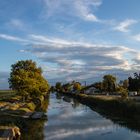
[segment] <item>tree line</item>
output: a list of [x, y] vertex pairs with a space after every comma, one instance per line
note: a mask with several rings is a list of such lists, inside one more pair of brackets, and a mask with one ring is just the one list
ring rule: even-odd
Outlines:
[[51, 88], [54, 89], [58, 92], [70, 92], [77, 91], [84, 92], [82, 91], [89, 89], [87, 88], [93, 87], [97, 89], [102, 93], [104, 92], [105, 93], [112, 94], [112, 93], [116, 94], [120, 94], [122, 97], [126, 97], [128, 96], [128, 92], [135, 91], [140, 92], [140, 73], [134, 73], [133, 76], [129, 77], [128, 78], [128, 79], [118, 81], [116, 76], [110, 74], [106, 75], [103, 76], [103, 80], [99, 82], [96, 82], [90, 85], [86, 86], [81, 86], [83, 85], [79, 82], [77, 82], [73, 81], [69, 83], [63, 84], [61, 82], [57, 82], [55, 86]]
[[[31, 98], [35, 98], [39, 96], [44, 96], [49, 91], [50, 87], [47, 80], [42, 76], [42, 70], [39, 66], [38, 68], [36, 62], [30, 60], [24, 60], [26, 61], [21, 60], [11, 66], [11, 71], [9, 81], [9, 87], [13, 90], [14, 90], [25, 99]], [[61, 82], [57, 82], [56, 85], [51, 87], [51, 90], [55, 90], [54, 89], [58, 92], [69, 92], [82, 91], [87, 88], [92, 86], [101, 91], [102, 92], [106, 92], [110, 93], [114, 92], [121, 93], [123, 97], [124, 96], [127, 96], [129, 90], [130, 91], [135, 91], [139, 92], [140, 90], [140, 73], [134, 73], [134, 75], [125, 80], [121, 80], [118, 84], [117, 79], [114, 75], [109, 74], [104, 76], [103, 75], [103, 80], [100, 82], [96, 82], [88, 86], [82, 86], [80, 82], [73, 81], [70, 83], [62, 84]]]

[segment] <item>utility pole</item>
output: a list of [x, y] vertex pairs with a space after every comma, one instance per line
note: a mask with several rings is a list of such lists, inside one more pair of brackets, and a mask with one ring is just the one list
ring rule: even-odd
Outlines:
[[87, 85], [86, 81], [84, 81], [85, 83], [85, 87]]

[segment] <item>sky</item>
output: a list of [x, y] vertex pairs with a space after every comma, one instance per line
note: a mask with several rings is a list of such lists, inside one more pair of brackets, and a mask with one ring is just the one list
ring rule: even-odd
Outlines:
[[140, 0], [26, 0], [22, 1], [16, 0], [1, 0], [0, 3], [0, 89], [8, 88], [8, 79], [11, 69], [11, 65], [20, 60], [32, 59], [32, 60], [37, 62], [37, 65], [42, 67], [44, 76], [51, 83], [58, 81], [70, 81], [74, 80], [91, 82], [96, 81], [100, 81], [105, 74], [112, 74], [116, 76], [120, 79], [124, 79], [131, 75], [134, 72], [139, 72], [140, 64], [140, 13]]

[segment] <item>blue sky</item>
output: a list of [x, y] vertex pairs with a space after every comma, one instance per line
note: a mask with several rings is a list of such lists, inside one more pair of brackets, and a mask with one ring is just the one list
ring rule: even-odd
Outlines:
[[9, 87], [8, 86], [7, 78], [9, 77], [11, 63], [12, 64], [19, 60], [26, 59], [32, 59], [37, 62], [38, 66], [42, 66], [44, 75], [50, 82], [61, 81], [69, 81], [73, 80], [86, 81], [99, 81], [104, 74], [114, 74], [121, 78], [125, 78], [132, 73], [139, 70], [140, 66], [140, 46], [139, 48], [140, 40], [140, 8], [139, 10], [140, 0], [26, 0], [22, 1], [16, 0], [0, 0], [0, 65], [0, 87], [1, 89]]

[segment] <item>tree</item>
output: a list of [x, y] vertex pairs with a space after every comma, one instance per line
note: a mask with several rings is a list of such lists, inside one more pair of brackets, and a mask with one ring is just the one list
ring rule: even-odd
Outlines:
[[70, 92], [72, 87], [72, 84], [68, 83], [64, 84], [63, 84], [62, 88], [64, 92]]
[[114, 92], [116, 89], [116, 77], [115, 77], [112, 75], [105, 75], [103, 78], [103, 90], [107, 92]]
[[127, 98], [128, 94], [128, 92], [127, 88], [123, 88], [125, 87], [119, 85], [116, 90], [117, 90], [117, 91], [121, 96], [123, 98]]
[[129, 80], [124, 80], [123, 83], [123, 88], [128, 89], [129, 84], [128, 81]]
[[44, 79], [42, 75], [42, 71], [41, 68], [36, 66], [36, 63], [31, 60], [24, 60], [26, 61], [21, 60], [11, 66], [11, 71], [9, 81], [9, 87], [17, 91], [20, 95], [25, 96], [38, 96], [43, 95], [48, 92], [49, 88], [49, 85], [46, 79]]
[[56, 90], [57, 92], [58, 90], [58, 92], [62, 90], [62, 86], [61, 82], [57, 82], [55, 86]]
[[122, 88], [128, 89], [129, 84], [127, 79], [125, 80], [120, 80], [119, 84], [117, 85], [124, 87]]
[[135, 91], [139, 92], [140, 90], [140, 73], [134, 73], [134, 76], [133, 77], [129, 77], [128, 80], [129, 85], [128, 83], [128, 89], [131, 91]]
[[103, 83], [101, 82], [97, 82], [93, 84], [94, 87], [99, 90], [102, 91], [102, 89]]
[[81, 89], [81, 83], [77, 82], [76, 81], [73, 85], [73, 90], [76, 91], [74, 90], [80, 91]]

